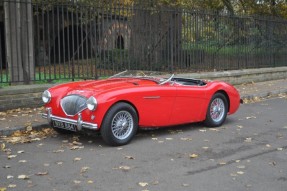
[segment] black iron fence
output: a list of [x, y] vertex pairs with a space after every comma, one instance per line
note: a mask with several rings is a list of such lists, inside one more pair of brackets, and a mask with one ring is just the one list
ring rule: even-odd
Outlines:
[[4, 0], [5, 19], [0, 20], [0, 83], [7, 83], [44, 81], [86, 79], [104, 77], [126, 69], [139, 70], [149, 70], [173, 72], [188, 72], [222, 70], [283, 66], [287, 66], [287, 21], [273, 18], [265, 18], [246, 16], [231, 16], [200, 11], [167, 8], [153, 9], [143, 8], [139, 6], [127, 7], [105, 7], [89, 6], [77, 3], [66, 4], [40, 3], [22, 3]]

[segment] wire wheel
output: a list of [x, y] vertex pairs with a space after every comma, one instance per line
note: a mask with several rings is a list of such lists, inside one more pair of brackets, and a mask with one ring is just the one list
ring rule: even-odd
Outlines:
[[228, 111], [228, 103], [227, 99], [225, 95], [221, 93], [216, 93], [212, 97], [208, 107], [205, 121], [204, 121], [207, 126], [212, 127], [216, 127], [221, 126], [224, 122], [226, 118]]
[[123, 140], [130, 136], [131, 133], [133, 129], [134, 125], [133, 119], [131, 114], [129, 112], [125, 111], [121, 111], [117, 113], [116, 113], [112, 120], [112, 125], [111, 123], [112, 132], [115, 138], [120, 139], [118, 140]]
[[101, 134], [103, 138], [106, 143], [112, 146], [118, 146], [127, 144], [132, 140], [136, 133], [138, 128], [138, 118], [136, 110], [129, 104], [121, 102], [119, 102], [110, 108], [104, 118], [101, 129]]
[[224, 102], [221, 98], [217, 98], [215, 99], [211, 102], [210, 109], [210, 115], [213, 121], [215, 122], [219, 122], [223, 119], [225, 111], [225, 106]]

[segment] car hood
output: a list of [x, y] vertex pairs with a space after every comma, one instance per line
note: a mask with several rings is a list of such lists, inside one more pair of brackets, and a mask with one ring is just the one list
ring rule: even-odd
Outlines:
[[156, 84], [155, 82], [147, 80], [137, 79], [131, 78], [133, 79], [125, 78], [121, 79], [117, 78], [117, 79], [97, 80], [93, 80], [77, 82], [71, 84], [67, 84], [68, 89], [67, 87], [66, 95], [77, 94], [87, 97], [105, 92], [113, 91], [114, 90], [125, 89], [145, 84]]

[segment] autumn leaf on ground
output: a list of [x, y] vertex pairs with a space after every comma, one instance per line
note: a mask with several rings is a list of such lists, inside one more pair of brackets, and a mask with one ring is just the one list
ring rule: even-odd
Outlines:
[[83, 146], [74, 146], [69, 149], [71, 150], [76, 150], [83, 149], [85, 147]]
[[196, 154], [192, 153], [194, 154], [190, 154], [189, 157], [193, 159], [194, 158], [196, 158], [200, 155]]
[[79, 161], [83, 158], [77, 157], [73, 159], [74, 163], [75, 161]]
[[123, 158], [133, 160], [136, 159], [132, 156], [126, 156]]
[[184, 137], [185, 138], [179, 138], [183, 141], [192, 141], [192, 138], [188, 138]]
[[82, 167], [81, 169], [81, 173], [83, 173], [87, 172], [90, 168], [88, 167]]
[[138, 185], [142, 187], [144, 187], [148, 186], [148, 183], [146, 182], [139, 182]]
[[29, 176], [25, 175], [20, 175], [19, 174], [18, 179], [22, 179], [25, 180], [29, 179]]
[[246, 117], [246, 119], [256, 119], [256, 117], [254, 116], [250, 116]]
[[252, 138], [246, 138], [244, 142], [248, 142], [248, 143], [252, 142]]
[[11, 159], [17, 157], [17, 155], [10, 155], [6, 158]]
[[3, 151], [4, 151], [6, 146], [5, 143], [1, 143], [0, 150]]
[[7, 179], [13, 179], [15, 177], [11, 175], [9, 175], [8, 174]]
[[118, 170], [119, 169], [123, 171], [128, 171], [132, 168], [128, 166], [119, 166]]
[[9, 183], [8, 188], [16, 188], [18, 186], [15, 184], [10, 184]]
[[46, 171], [44, 172], [39, 172], [34, 175], [41, 176], [48, 175], [48, 172]]
[[72, 181], [76, 184], [80, 184], [82, 182], [78, 180], [76, 180]]
[[8, 188], [2, 187], [0, 187], [0, 191], [6, 191], [7, 189]]
[[73, 141], [72, 144], [75, 145], [81, 146], [83, 144], [77, 141]]

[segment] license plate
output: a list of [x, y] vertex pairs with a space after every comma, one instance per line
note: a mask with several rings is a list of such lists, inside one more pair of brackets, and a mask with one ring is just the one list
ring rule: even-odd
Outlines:
[[58, 121], [53, 121], [53, 123], [54, 127], [68, 130], [72, 131], [76, 131], [76, 125], [68, 123], [66, 123]]

